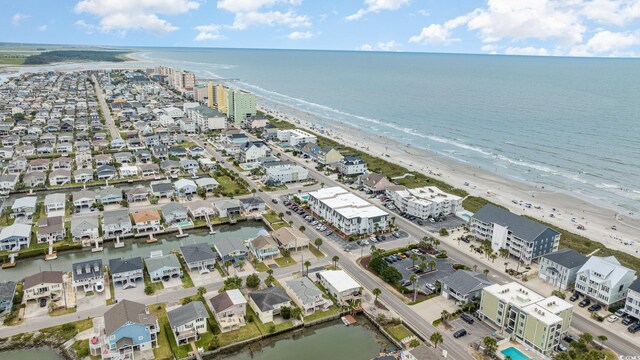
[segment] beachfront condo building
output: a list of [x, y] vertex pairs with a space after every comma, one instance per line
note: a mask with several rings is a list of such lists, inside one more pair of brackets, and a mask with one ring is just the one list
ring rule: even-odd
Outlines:
[[324, 219], [342, 234], [348, 236], [362, 234], [370, 234], [375, 232], [388, 230], [389, 226], [389, 214], [381, 209], [347, 191], [340, 187], [329, 187], [308, 193], [309, 197], [310, 210], [318, 216]]
[[228, 88], [221, 84], [216, 85], [216, 100], [217, 108], [221, 113], [228, 114]]
[[207, 85], [207, 106], [212, 109], [216, 108], [215, 107], [216, 101], [216, 93], [217, 95], [216, 87], [213, 82], [210, 81]]
[[210, 107], [200, 105], [194, 108], [189, 109], [188, 112], [189, 117], [194, 121], [199, 131], [204, 132], [214, 130], [221, 130], [226, 128], [226, 116], [222, 113], [214, 109], [208, 108]]
[[461, 197], [446, 193], [434, 186], [425, 187], [412, 189], [395, 187], [386, 191], [386, 195], [394, 202], [394, 204], [400, 211], [416, 217], [423, 220], [430, 218], [436, 218], [456, 213], [462, 209], [462, 199]]
[[477, 240], [490, 240], [493, 251], [497, 252], [501, 249], [507, 249], [510, 255], [528, 265], [542, 256], [557, 250], [560, 242], [560, 233], [542, 224], [517, 215], [491, 204], [484, 206], [469, 219], [469, 229]]
[[228, 101], [228, 107], [230, 110], [229, 118], [236, 124], [244, 124], [246, 118], [256, 115], [256, 98], [255, 94], [239, 89], [233, 89], [230, 93], [227, 99]]
[[482, 291], [479, 313], [480, 317], [496, 325], [500, 333], [529, 347], [535, 352], [545, 357], [550, 357], [564, 335], [569, 329], [572, 317], [573, 305], [555, 296], [544, 297], [515, 282], [504, 284], [496, 284], [486, 287]]
[[613, 256], [603, 257], [591, 256], [583, 266], [578, 270], [575, 285], [575, 290], [581, 294], [607, 307], [613, 304], [624, 301], [626, 298], [629, 286], [633, 283], [635, 276], [635, 271], [624, 266]]
[[286, 130], [278, 130], [276, 135], [279, 141], [283, 143], [288, 143], [290, 147], [295, 147], [304, 144], [317, 142], [317, 137], [304, 131], [297, 129], [288, 129]]
[[300, 182], [308, 180], [308, 170], [305, 168], [291, 161], [270, 161], [262, 164], [262, 168], [264, 169], [264, 176], [262, 180], [265, 184], [281, 185], [282, 184]]

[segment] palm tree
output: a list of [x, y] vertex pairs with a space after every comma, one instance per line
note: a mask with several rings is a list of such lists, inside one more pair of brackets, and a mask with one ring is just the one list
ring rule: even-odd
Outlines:
[[197, 289], [197, 293], [200, 298], [202, 298], [207, 291], [205, 287], [200, 287]]
[[471, 244], [470, 246], [470, 250], [471, 252], [475, 251], [476, 247], [475, 245]]
[[334, 269], [337, 270], [337, 263], [339, 260], [340, 259], [339, 256], [335, 255], [337, 256], [333, 256], [332, 261], [334, 264]]
[[431, 238], [433, 239], [431, 241], [434, 246], [434, 247], [437, 251], [439, 244], [440, 246], [441, 241], [435, 238]]
[[428, 266], [429, 266], [431, 270], [435, 270], [436, 268], [436, 261], [432, 259], [428, 262]]
[[477, 265], [473, 265], [473, 271], [476, 272], [477, 270]]
[[441, 313], [441, 318], [442, 322], [447, 323], [447, 321], [450, 317], [451, 315], [447, 310], [443, 310]]
[[410, 281], [412, 282], [414, 295], [413, 300], [414, 304], [416, 302], [417, 294], [417, 288], [416, 286], [418, 278], [415, 274], [410, 276]]
[[305, 226], [301, 225], [299, 228], [300, 232], [303, 232], [303, 234], [306, 229]]
[[291, 318], [295, 319], [299, 319], [302, 313], [301, 309], [300, 308], [296, 306], [291, 309]]
[[493, 264], [495, 261], [498, 257], [499, 256], [495, 253], [493, 251], [490, 255], [490, 258], [492, 262]]
[[232, 262], [229, 260], [228, 260], [224, 262], [224, 265], [227, 271], [227, 275], [230, 275], [229, 269], [232, 265]]
[[281, 220], [284, 216], [284, 213], [280, 212], [278, 215], [278, 216]]
[[415, 267], [415, 263], [419, 258], [417, 254], [413, 253], [412, 253], [410, 257], [410, 258], [412, 261], [412, 267]]
[[509, 254], [509, 250], [505, 248], [502, 248], [498, 250], [498, 251], [500, 255], [501, 256], [506, 259], [507, 258]]
[[603, 335], [599, 335], [601, 336], [597, 336], [598, 340], [600, 340], [603, 346], [604, 346], [605, 341], [609, 340], [608, 339], [607, 336]]
[[487, 276], [489, 274], [490, 270], [485, 268], [483, 271], [484, 275]]
[[505, 271], [506, 273], [507, 269], [509, 263], [508, 262], [504, 262], [505, 267]]
[[377, 301], [380, 294], [381, 296], [381, 289], [377, 288], [375, 288], [372, 290], [372, 294], [375, 296], [374, 303], [374, 305]]
[[426, 270], [426, 269], [428, 265], [424, 261], [422, 262], [418, 265], [422, 273], [423, 272]]
[[310, 265], [311, 265], [310, 261], [306, 260], [308, 261], [305, 261], [303, 265], [305, 266], [307, 275], [308, 275], [308, 270]]
[[593, 341], [593, 335], [587, 332], [584, 332], [580, 337], [580, 339], [584, 341], [587, 344], [591, 344]]
[[257, 268], [257, 266], [259, 262], [259, 260], [258, 259], [254, 257], [251, 261], [253, 266], [255, 267], [253, 268]]
[[320, 246], [323, 244], [323, 240], [319, 237], [315, 239], [314, 243], [318, 250], [320, 250]]
[[434, 332], [429, 338], [432, 343], [433, 343], [435, 348], [437, 348], [438, 344], [442, 343], [443, 342], [443, 338], [442, 334], [438, 332]]

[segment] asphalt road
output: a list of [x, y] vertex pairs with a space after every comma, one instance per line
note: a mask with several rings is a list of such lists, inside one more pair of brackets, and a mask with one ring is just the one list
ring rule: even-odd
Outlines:
[[94, 82], [96, 94], [99, 102], [107, 125], [111, 134], [112, 139], [117, 139], [121, 138], [119, 130], [117, 128], [113, 119], [109, 108], [104, 97], [104, 94], [95, 75], [91, 75]]

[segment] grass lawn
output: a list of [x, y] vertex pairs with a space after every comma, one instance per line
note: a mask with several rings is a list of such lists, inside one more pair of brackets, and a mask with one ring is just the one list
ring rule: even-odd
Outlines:
[[219, 343], [221, 347], [234, 343], [239, 342], [253, 338], [261, 335], [261, 333], [255, 322], [247, 322], [245, 326], [233, 331], [218, 334]]
[[274, 211], [270, 211], [264, 214], [263, 215], [263, 216], [268, 222], [272, 224], [274, 223], [281, 222], [282, 220]]
[[158, 347], [153, 349], [155, 359], [160, 360], [168, 360], [174, 358], [172, 348], [177, 348], [177, 344], [175, 343], [175, 339], [171, 331], [165, 309], [166, 309], [166, 304], [155, 304], [149, 306], [149, 311], [157, 317], [160, 329], [160, 333], [158, 335]]
[[105, 301], [107, 305], [111, 305], [115, 304], [115, 291], [114, 284], [112, 280], [110, 272], [109, 271], [108, 275], [110, 291], [111, 297]]
[[156, 282], [151, 282], [151, 281], [145, 266], [144, 273], [143, 271], [144, 277], [144, 279], [145, 287], [150, 285], [153, 290], [152, 295], [156, 291], [164, 288], [162, 281]]
[[[474, 213], [481, 209], [483, 206], [491, 202], [486, 199], [480, 197], [472, 196], [468, 196], [468, 197], [464, 199], [462, 205], [464, 209]], [[494, 205], [500, 208], [507, 210], [505, 207], [492, 203]]]
[[214, 178], [220, 184], [219, 188], [222, 195], [226, 196], [230, 196], [248, 194], [247, 190], [235, 181], [230, 177], [225, 175]]
[[184, 260], [182, 257], [182, 255], [178, 255], [179, 261], [181, 265], [183, 273], [182, 281], [184, 289], [185, 288], [190, 288], [194, 287], [194, 284], [190, 276], [188, 269]]
[[267, 272], [269, 268], [262, 262], [258, 262], [256, 267], [256, 271], [261, 272]]
[[311, 253], [313, 253], [314, 256], [316, 256], [316, 258], [321, 258], [325, 257], [325, 254], [318, 249], [318, 248], [313, 245], [309, 245], [309, 249]]
[[283, 227], [288, 227], [289, 225], [289, 224], [283, 221], [282, 222], [274, 223], [271, 224], [271, 228], [272, 227], [274, 231], [279, 229]]
[[308, 323], [316, 320], [325, 318], [336, 315], [340, 313], [340, 311], [338, 307], [334, 305], [334, 306], [329, 307], [326, 311], [319, 311], [321, 310], [316, 311], [312, 314], [304, 317], [304, 321]]
[[289, 256], [286, 257], [274, 258], [275, 262], [280, 266], [278, 267], [284, 267], [291, 266], [296, 264], [296, 261]]
[[56, 326], [55, 326], [39, 330], [40, 333], [50, 337], [56, 337], [60, 338], [65, 341], [67, 341], [80, 332], [84, 331], [93, 327], [93, 323], [91, 319], [87, 319]]
[[58, 316], [74, 313], [78, 310], [75, 308], [59, 308], [61, 309], [57, 309], [49, 313], [49, 316]]
[[185, 147], [183, 148], [187, 149], [197, 144], [194, 142], [183, 142], [178, 144], [180, 145], [178, 146]]
[[71, 348], [75, 350], [80, 358], [85, 358], [83, 357], [89, 356], [90, 352], [89, 345], [89, 340], [87, 339], [85, 340], [78, 340], [71, 345]]
[[402, 324], [398, 324], [400, 325], [395, 325], [384, 327], [387, 331], [392, 337], [398, 341], [400, 341], [405, 338], [414, 335]]

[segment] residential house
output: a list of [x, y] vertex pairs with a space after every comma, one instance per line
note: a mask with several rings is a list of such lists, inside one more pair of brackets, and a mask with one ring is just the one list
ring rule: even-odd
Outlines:
[[64, 156], [66, 157], [60, 157], [53, 160], [51, 165], [51, 169], [54, 170], [72, 170], [73, 160], [72, 158], [68, 157]]
[[32, 219], [36, 209], [37, 200], [37, 196], [27, 196], [25, 197], [17, 198], [12, 205], [11, 210], [12, 210], [11, 217], [17, 219], [21, 218], [26, 219]]
[[96, 170], [96, 175], [98, 180], [102, 180], [102, 181], [115, 179], [117, 176], [117, 171], [115, 167], [110, 165], [101, 165], [103, 166], [99, 166]]
[[158, 231], [162, 230], [161, 217], [157, 210], [141, 210], [133, 213], [132, 215], [135, 226], [137, 233]]
[[166, 180], [158, 181], [151, 182], [151, 191], [154, 196], [158, 198], [169, 198], [175, 195], [174, 186], [170, 181]]
[[305, 316], [313, 314], [317, 310], [327, 310], [332, 304], [332, 302], [324, 297], [324, 293], [307, 277], [301, 277], [290, 280], [284, 282], [284, 290], [297, 306], [302, 310], [302, 314]]
[[103, 359], [134, 359], [134, 351], [149, 351], [158, 346], [158, 334], [160, 330], [157, 317], [149, 312], [145, 305], [124, 299], [120, 301], [104, 313], [104, 335], [102, 339], [103, 346], [102, 351]]
[[156, 177], [160, 175], [160, 169], [159, 165], [155, 164], [139, 164], [138, 167], [140, 171], [141, 176], [144, 177]]
[[272, 258], [280, 255], [280, 252], [278, 246], [272, 238], [268, 235], [261, 235], [249, 241], [248, 247], [252, 254], [260, 261], [268, 258]]
[[96, 240], [99, 236], [99, 231], [98, 224], [99, 222], [97, 217], [89, 217], [79, 218], [73, 217], [71, 220], [71, 229], [72, 237], [74, 241], [78, 241], [87, 239], [90, 240]]
[[251, 197], [247, 198], [240, 199], [240, 203], [242, 207], [242, 211], [246, 214], [255, 213], [263, 213], [265, 210], [265, 201], [258, 197]]
[[94, 172], [92, 168], [81, 168], [74, 171], [73, 174], [75, 182], [80, 183], [85, 183], [91, 181], [93, 181]]
[[43, 217], [39, 218], [38, 223], [37, 233], [36, 234], [38, 243], [42, 243], [59, 241], [64, 240], [66, 233], [65, 225], [63, 216], [54, 216], [52, 217]]
[[124, 289], [136, 287], [138, 283], [143, 281], [143, 265], [141, 257], [132, 257], [134, 258], [124, 259], [122, 258], [109, 260], [109, 269], [114, 285], [120, 284], [123, 290]]
[[225, 199], [227, 200], [222, 200], [214, 202], [214, 207], [220, 218], [240, 215], [242, 210], [241, 202], [237, 199]]
[[187, 266], [190, 271], [197, 270], [201, 274], [210, 272], [214, 268], [217, 256], [208, 243], [200, 243], [196, 244], [189, 244], [180, 247], [180, 251]]
[[112, 150], [119, 150], [123, 149], [126, 145], [125, 141], [123, 139], [119, 138], [115, 139], [113, 139], [110, 146]]
[[62, 298], [64, 294], [63, 272], [59, 271], [43, 271], [27, 277], [25, 277], [23, 285], [23, 299], [25, 303], [31, 300], [37, 301], [41, 299], [44, 299], [56, 301]]
[[209, 302], [215, 319], [222, 333], [234, 330], [236, 330], [245, 325], [246, 311], [247, 301], [242, 294], [240, 290], [236, 289], [227, 290], [209, 299]]
[[279, 142], [284, 143], [288, 143], [292, 147], [296, 147], [308, 143], [317, 143], [317, 137], [302, 130], [298, 129], [287, 129], [285, 130], [277, 130], [277, 138]]
[[311, 149], [310, 156], [320, 164], [323, 165], [328, 165], [332, 164], [339, 163], [344, 159], [343, 155], [339, 151], [332, 147], [320, 147], [312, 143], [309, 144], [315, 145]]
[[394, 185], [387, 177], [386, 175], [378, 173], [369, 173], [360, 177], [360, 183], [365, 191], [371, 193], [375, 194], [384, 193], [387, 187]]
[[45, 158], [46, 159], [42, 159], [41, 158], [37, 159], [29, 160], [28, 165], [28, 169], [30, 172], [41, 171], [45, 172], [49, 170], [50, 164], [50, 160]]
[[470, 232], [479, 240], [490, 240], [492, 249], [497, 252], [501, 249], [508, 249], [511, 256], [523, 261], [526, 266], [544, 255], [558, 250], [560, 238], [560, 233], [538, 222], [517, 215], [491, 204], [487, 204], [472, 216], [469, 221]]
[[204, 304], [200, 301], [194, 301], [167, 312], [168, 320], [178, 346], [194, 341], [200, 340], [200, 335], [208, 331], [208, 313]]
[[44, 205], [46, 214], [50, 215], [53, 213], [61, 212], [64, 214], [66, 203], [66, 194], [62, 193], [56, 193], [52, 194], [46, 194], [44, 201]]
[[203, 177], [195, 180], [197, 187], [202, 188], [207, 192], [212, 192], [217, 188], [218, 188], [219, 184], [215, 179], [208, 177]]
[[442, 279], [438, 280], [441, 284], [441, 292], [443, 297], [447, 299], [452, 299], [457, 303], [471, 303], [480, 300], [482, 289], [493, 284], [483, 273], [474, 272], [463, 270], [457, 270], [450, 275]]
[[59, 169], [57, 170], [53, 170], [49, 175], [49, 185], [52, 186], [58, 186], [68, 184], [72, 183], [71, 182], [71, 171], [66, 169]]
[[180, 164], [179, 162], [172, 160], [165, 160], [160, 163], [160, 165], [165, 175], [175, 176], [179, 175], [181, 171]]
[[85, 211], [90, 209], [93, 210], [93, 207], [96, 202], [96, 198], [97, 196], [95, 192], [90, 190], [81, 190], [72, 193], [73, 204], [76, 213], [85, 210]]
[[354, 155], [347, 155], [337, 164], [337, 168], [340, 174], [348, 176], [359, 175], [364, 174], [367, 170], [367, 164], [360, 156]]
[[84, 293], [91, 292], [96, 292], [100, 293], [104, 291], [104, 269], [102, 259], [98, 258], [72, 264], [72, 285], [75, 290], [82, 289]]
[[0, 193], [6, 194], [10, 193], [9, 192], [14, 190], [18, 182], [18, 176], [16, 175], [9, 174], [5, 175], [0, 175]]
[[151, 148], [152, 150], [153, 155], [157, 158], [161, 160], [165, 160], [168, 159], [169, 153], [169, 147], [165, 145], [156, 145]]
[[262, 167], [265, 173], [262, 179], [263, 183], [270, 186], [278, 186], [283, 184], [307, 181], [309, 176], [309, 173], [307, 169], [291, 161], [272, 161], [268, 162], [263, 162]]
[[266, 157], [269, 153], [269, 147], [265, 142], [261, 141], [250, 141], [245, 143], [240, 147], [240, 151], [238, 155], [238, 161], [241, 163], [245, 163], [254, 162], [261, 158]]
[[245, 260], [248, 255], [248, 251], [245, 245], [243, 240], [239, 239], [222, 238], [218, 239], [214, 239], [214, 247], [216, 251], [222, 260], [222, 264], [229, 260], [234, 266]]
[[32, 172], [27, 172], [23, 177], [23, 182], [25, 186], [25, 187], [30, 188], [42, 186], [44, 186], [46, 182], [46, 174], [42, 171], [30, 171]]
[[97, 199], [104, 205], [119, 204], [123, 200], [122, 189], [113, 187], [112, 185], [107, 187], [103, 187], [96, 190]]
[[282, 288], [278, 286], [269, 287], [249, 293], [249, 305], [256, 313], [263, 324], [266, 323], [272, 322], [275, 316], [279, 315], [282, 307], [287, 306], [291, 306], [291, 300]]
[[145, 186], [140, 185], [133, 188], [125, 189], [124, 192], [127, 202], [131, 203], [148, 200], [150, 192]]
[[130, 165], [124, 165], [119, 168], [120, 179], [121, 178], [128, 178], [137, 177], [139, 174], [139, 170], [137, 166], [133, 165], [129, 166]]
[[94, 157], [94, 160], [97, 167], [103, 166], [104, 165], [108, 165], [113, 163], [113, 158], [111, 154], [99, 154]]
[[277, 230], [273, 231], [271, 235], [279, 245], [281, 249], [290, 251], [295, 250], [302, 249], [309, 246], [310, 240], [306, 235], [299, 230], [295, 228], [289, 227], [282, 227]]
[[572, 249], [562, 249], [557, 251], [543, 255], [540, 260], [540, 267], [538, 275], [544, 281], [562, 290], [566, 290], [574, 286], [578, 270], [587, 262], [588, 258], [582, 254]]
[[177, 194], [180, 196], [192, 195], [196, 193], [197, 187], [196, 183], [192, 180], [188, 179], [180, 179], [174, 183], [174, 186]]
[[123, 210], [105, 211], [103, 215], [102, 226], [104, 239], [108, 239], [122, 237], [133, 236], [133, 228], [128, 209]]
[[197, 173], [199, 169], [199, 165], [197, 161], [192, 159], [184, 159], [179, 161], [180, 165], [180, 166], [184, 171], [188, 173], [195, 174]]
[[213, 207], [212, 203], [205, 200], [195, 200], [185, 204], [189, 212], [194, 219], [198, 219], [207, 217], [211, 218], [215, 216], [215, 210]]
[[19, 250], [23, 248], [28, 248], [30, 244], [31, 236], [31, 225], [22, 223], [15, 223], [5, 227], [0, 230], [0, 250], [7, 251], [15, 251]]
[[152, 282], [159, 282], [173, 278], [182, 277], [183, 275], [181, 266], [176, 254], [169, 254], [167, 255], [152, 256], [144, 259], [147, 271]]
[[362, 298], [362, 287], [352, 278], [342, 270], [327, 270], [316, 273], [317, 280], [322, 284], [329, 294], [333, 296], [341, 305], [347, 305], [350, 301], [351, 303]]
[[123, 164], [127, 164], [135, 162], [134, 157], [130, 152], [118, 152], [113, 155], [114, 161], [117, 163]]
[[191, 224], [186, 207], [182, 204], [177, 202], [169, 202], [161, 207], [162, 214], [164, 218], [165, 224], [170, 227], [173, 226], [184, 226], [185, 222]]
[[613, 256], [603, 257], [591, 256], [583, 266], [577, 271], [575, 285], [575, 290], [586, 297], [607, 307], [626, 300], [628, 289], [635, 278], [635, 271], [624, 266]]
[[15, 296], [16, 288], [16, 283], [12, 281], [6, 281], [4, 282], [0, 282], [0, 315], [11, 311], [13, 306], [13, 300]]
[[628, 288], [628, 292], [625, 304], [624, 310], [627, 315], [635, 318], [636, 319], [640, 319], [640, 278], [637, 278]]

